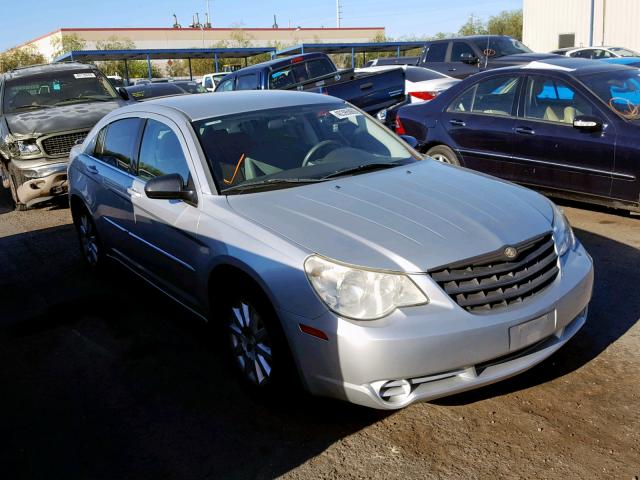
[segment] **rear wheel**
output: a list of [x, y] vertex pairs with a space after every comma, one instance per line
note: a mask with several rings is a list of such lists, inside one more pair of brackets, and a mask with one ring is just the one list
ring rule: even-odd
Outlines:
[[443, 145], [438, 145], [431, 148], [427, 151], [427, 155], [435, 160], [440, 162], [459, 166], [460, 164], [456, 154], [452, 149], [447, 146]]
[[85, 208], [83, 208], [79, 211], [74, 213], [74, 218], [83, 257], [90, 268], [94, 270], [99, 270], [103, 268], [106, 260], [103, 251], [102, 245], [100, 241], [99, 236], [92, 218]]

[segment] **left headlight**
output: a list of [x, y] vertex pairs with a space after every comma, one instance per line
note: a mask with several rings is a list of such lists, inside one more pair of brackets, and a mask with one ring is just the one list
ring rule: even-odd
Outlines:
[[407, 275], [364, 269], [341, 264], [313, 254], [305, 262], [304, 266], [306, 274], [312, 286], [324, 303], [333, 311], [342, 316], [359, 320], [374, 320], [388, 315], [397, 308], [425, 304], [429, 301], [427, 297]]
[[35, 154], [40, 153], [40, 149], [36, 143], [32, 141], [25, 141], [19, 140], [21, 141], [17, 141], [17, 145], [18, 151], [21, 156], [26, 156]]
[[574, 246], [576, 241], [575, 236], [569, 222], [564, 213], [559, 207], [554, 204], [553, 207], [554, 212], [553, 229], [553, 234], [559, 257], [563, 256], [566, 252]]

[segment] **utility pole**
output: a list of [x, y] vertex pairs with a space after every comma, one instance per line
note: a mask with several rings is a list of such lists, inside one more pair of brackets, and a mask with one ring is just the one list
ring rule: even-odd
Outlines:
[[342, 13], [340, 4], [340, 0], [336, 0], [336, 22], [337, 28], [341, 28], [341, 15]]

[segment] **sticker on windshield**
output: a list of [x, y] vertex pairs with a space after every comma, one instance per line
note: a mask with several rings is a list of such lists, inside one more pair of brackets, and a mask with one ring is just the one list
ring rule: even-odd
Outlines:
[[91, 73], [90, 72], [86, 73], [78, 73], [74, 74], [74, 78], [76, 79], [95, 78], [97, 78], [96, 77], [95, 73]]
[[330, 113], [339, 119], [343, 119], [354, 116], [359, 116], [362, 114], [353, 108], [342, 108], [344, 109], [339, 109], [330, 111]]

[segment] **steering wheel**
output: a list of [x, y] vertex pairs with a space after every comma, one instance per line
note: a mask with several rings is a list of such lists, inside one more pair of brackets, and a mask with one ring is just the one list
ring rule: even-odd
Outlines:
[[321, 149], [333, 144], [340, 148], [344, 146], [343, 144], [335, 140], [325, 140], [315, 145], [309, 150], [304, 159], [302, 163], [302, 167], [306, 167], [310, 163], [313, 156]]

